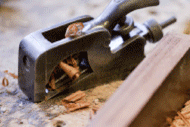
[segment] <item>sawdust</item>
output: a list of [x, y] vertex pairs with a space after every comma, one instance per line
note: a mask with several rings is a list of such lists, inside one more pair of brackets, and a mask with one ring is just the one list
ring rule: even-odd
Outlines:
[[[51, 127], [55, 125], [56, 123], [56, 121], [61, 121], [65, 123], [66, 125], [64, 126], [68, 126], [71, 127], [77, 124], [79, 126], [86, 126], [90, 120], [90, 118], [93, 118], [99, 108], [100, 107], [104, 105], [105, 101], [109, 99], [109, 98], [122, 83], [124, 81], [116, 81], [108, 84], [104, 84], [84, 91], [86, 95], [85, 97], [83, 96], [81, 100], [83, 104], [84, 102], [88, 103], [89, 108], [83, 108], [79, 110], [77, 110], [73, 112], [69, 112], [66, 110], [62, 113], [52, 119], [48, 121], [45, 122], [49, 123], [45, 126], [50, 127]], [[74, 105], [75, 108], [76, 106], [76, 104], [71, 104], [73, 105], [68, 105], [72, 107]], [[62, 105], [59, 100], [59, 104], [58, 102], [57, 105]], [[78, 122], [81, 121], [81, 118], [83, 122]], [[69, 96], [65, 98], [68, 99]], [[63, 98], [60, 100], [64, 100], [64, 98]], [[74, 123], [70, 121], [75, 121]], [[72, 98], [72, 96], [69, 97], [71, 97], [69, 100]], [[79, 99], [78, 101], [80, 101]], [[93, 110], [93, 114], [92, 112]], [[59, 122], [58, 123], [59, 125]]]
[[115, 81], [117, 82], [112, 82], [108, 84], [105, 84], [101, 86], [98, 86], [92, 89], [86, 90], [86, 100], [91, 103], [95, 103], [94, 104], [96, 103], [95, 100], [98, 99], [100, 103], [104, 103], [115, 91], [121, 84], [123, 81]]
[[117, 81], [109, 84], [106, 84], [89, 89], [85, 91], [80, 91], [80, 90], [68, 96], [63, 99], [61, 104], [65, 106], [68, 110], [67, 114], [68, 113], [79, 109], [82, 109], [86, 107], [91, 107], [89, 108], [93, 109], [98, 106], [99, 107], [103, 105], [108, 98], [109, 100], [109, 98], [121, 84], [124, 81]]
[[190, 126], [190, 102], [189, 104], [190, 101], [190, 100], [186, 102], [184, 106], [185, 106], [185, 107], [181, 109], [182, 110], [177, 112], [178, 116], [175, 116], [173, 122], [169, 124], [172, 125], [169, 127], [176, 127], [174, 126], [179, 127], [185, 127], [183, 126], [188, 127]]

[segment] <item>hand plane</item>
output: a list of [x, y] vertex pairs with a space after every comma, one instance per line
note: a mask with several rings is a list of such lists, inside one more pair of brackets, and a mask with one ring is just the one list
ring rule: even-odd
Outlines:
[[[86, 15], [78, 17], [44, 29], [34, 32], [27, 36], [20, 42], [19, 49], [18, 72], [18, 78], [19, 86], [24, 93], [28, 96], [29, 100], [35, 102], [39, 102], [49, 98], [59, 93], [83, 80], [88, 78], [89, 75], [94, 74], [101, 76], [105, 74], [108, 76], [112, 74], [118, 75], [122, 78], [126, 77], [126, 71], [134, 69], [134, 66], [141, 62], [145, 56], [144, 55], [144, 47], [147, 41], [154, 43], [158, 42], [163, 36], [162, 29], [175, 22], [177, 18], [173, 17], [159, 24], [158, 22], [153, 19], [148, 20], [142, 24], [134, 23], [133, 18], [127, 15], [127, 14], [137, 9], [143, 8], [151, 6], [155, 6], [159, 4], [159, 0], [112, 0], [107, 7], [99, 17], [95, 18]], [[76, 29], [80, 31], [72, 31]]]

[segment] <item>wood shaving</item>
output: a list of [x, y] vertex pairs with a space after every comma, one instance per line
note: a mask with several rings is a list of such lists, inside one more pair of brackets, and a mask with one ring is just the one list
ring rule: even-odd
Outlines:
[[79, 109], [85, 108], [90, 106], [90, 103], [88, 102], [80, 102], [72, 103], [64, 102], [63, 100], [62, 104], [67, 108], [67, 112], [72, 112]]
[[69, 64], [70, 64], [75, 68], [79, 69], [79, 65], [78, 67], [77, 62], [71, 55], [70, 57], [66, 59], [68, 65]]
[[84, 27], [83, 23], [82, 22], [78, 22], [76, 23], [70, 24], [67, 28], [65, 35], [66, 39], [68, 37], [77, 37], [82, 35], [82, 30]]
[[68, 114], [70, 112], [72, 112], [79, 109], [85, 108], [90, 106], [90, 103], [88, 102], [86, 102], [82, 100], [80, 100], [86, 96], [86, 94], [84, 92], [79, 90], [79, 91], [76, 92], [66, 97], [62, 100], [62, 105], [64, 105], [67, 109]]
[[190, 105], [190, 100], [188, 101], [184, 104], [185, 106]]
[[66, 101], [71, 102], [76, 102], [76, 101], [81, 99], [85, 97], [86, 95], [84, 92], [79, 90], [80, 91], [78, 91], [74, 93], [69, 96], [68, 96], [62, 100]]
[[9, 82], [7, 78], [5, 76], [2, 81], [2, 85], [5, 87], [9, 85]]
[[52, 75], [51, 80], [49, 84], [49, 85], [54, 91], [56, 88], [55, 83], [55, 79], [54, 75]]
[[182, 113], [178, 111], [177, 113], [182, 120], [183, 120], [186, 125], [188, 125], [188, 127], [190, 127], [190, 125], [189, 121], [185, 118], [183, 114], [180, 114]]
[[76, 103], [74, 107], [68, 109], [68, 112], [70, 112], [80, 109], [85, 108], [90, 106], [90, 103], [86, 102], [84, 103]]
[[6, 70], [3, 72], [9, 75], [15, 79], [18, 79], [18, 76], [13, 73], [9, 73], [8, 70]]

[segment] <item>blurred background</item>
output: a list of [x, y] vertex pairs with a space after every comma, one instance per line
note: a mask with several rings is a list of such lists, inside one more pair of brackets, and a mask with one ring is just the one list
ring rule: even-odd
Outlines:
[[[50, 0], [1, 0], [0, 11], [0, 67], [0, 71], [6, 70], [10, 70], [17, 74], [18, 52], [18, 47], [21, 40], [27, 35], [35, 31], [58, 23], [78, 16], [85, 15], [90, 15], [95, 18], [100, 14], [111, 0], [58, 0], [54, 1]], [[166, 19], [173, 15], [177, 17], [178, 22], [163, 31], [166, 33], [172, 30], [176, 32], [182, 33], [184, 31], [186, 23], [190, 20], [190, 0], [160, 0], [160, 5], [155, 7], [150, 7], [145, 9], [141, 9], [133, 12], [129, 14], [133, 17], [135, 21], [142, 23], [148, 19], [153, 18], [157, 20], [158, 22]]]

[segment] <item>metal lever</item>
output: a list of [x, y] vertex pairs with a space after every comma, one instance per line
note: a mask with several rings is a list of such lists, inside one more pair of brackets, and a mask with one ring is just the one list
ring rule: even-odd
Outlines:
[[100, 16], [92, 21], [83, 31], [89, 30], [95, 26], [102, 26], [110, 31], [111, 31], [120, 20], [121, 19], [130, 12], [135, 10], [138, 9], [150, 6], [154, 6], [159, 5], [159, 0], [112, 0], [110, 3]]
[[[132, 22], [127, 27], [129, 30], [130, 28], [130, 33], [124, 31], [123, 33], [122, 30], [124, 29], [126, 29], [121, 27], [119, 30], [115, 29], [122, 34], [123, 37], [120, 36], [113, 37], [109, 45], [110, 49], [112, 54], [114, 54], [118, 52], [127, 46], [135, 40], [136, 40], [137, 36], [138, 35], [139, 35], [153, 43], [155, 43], [159, 41], [163, 36], [163, 34], [162, 29], [163, 29], [175, 22], [176, 22], [176, 18], [174, 16], [159, 24], [156, 20], [152, 19], [151, 19], [147, 21], [142, 25], [142, 24], [135, 23], [135, 25], [134, 27]], [[130, 38], [126, 40], [123, 39], [124, 36], [125, 39], [125, 36], [130, 36]], [[127, 17], [128, 19], [131, 17]], [[136, 27], [135, 28], [134, 30], [133, 28]]]

